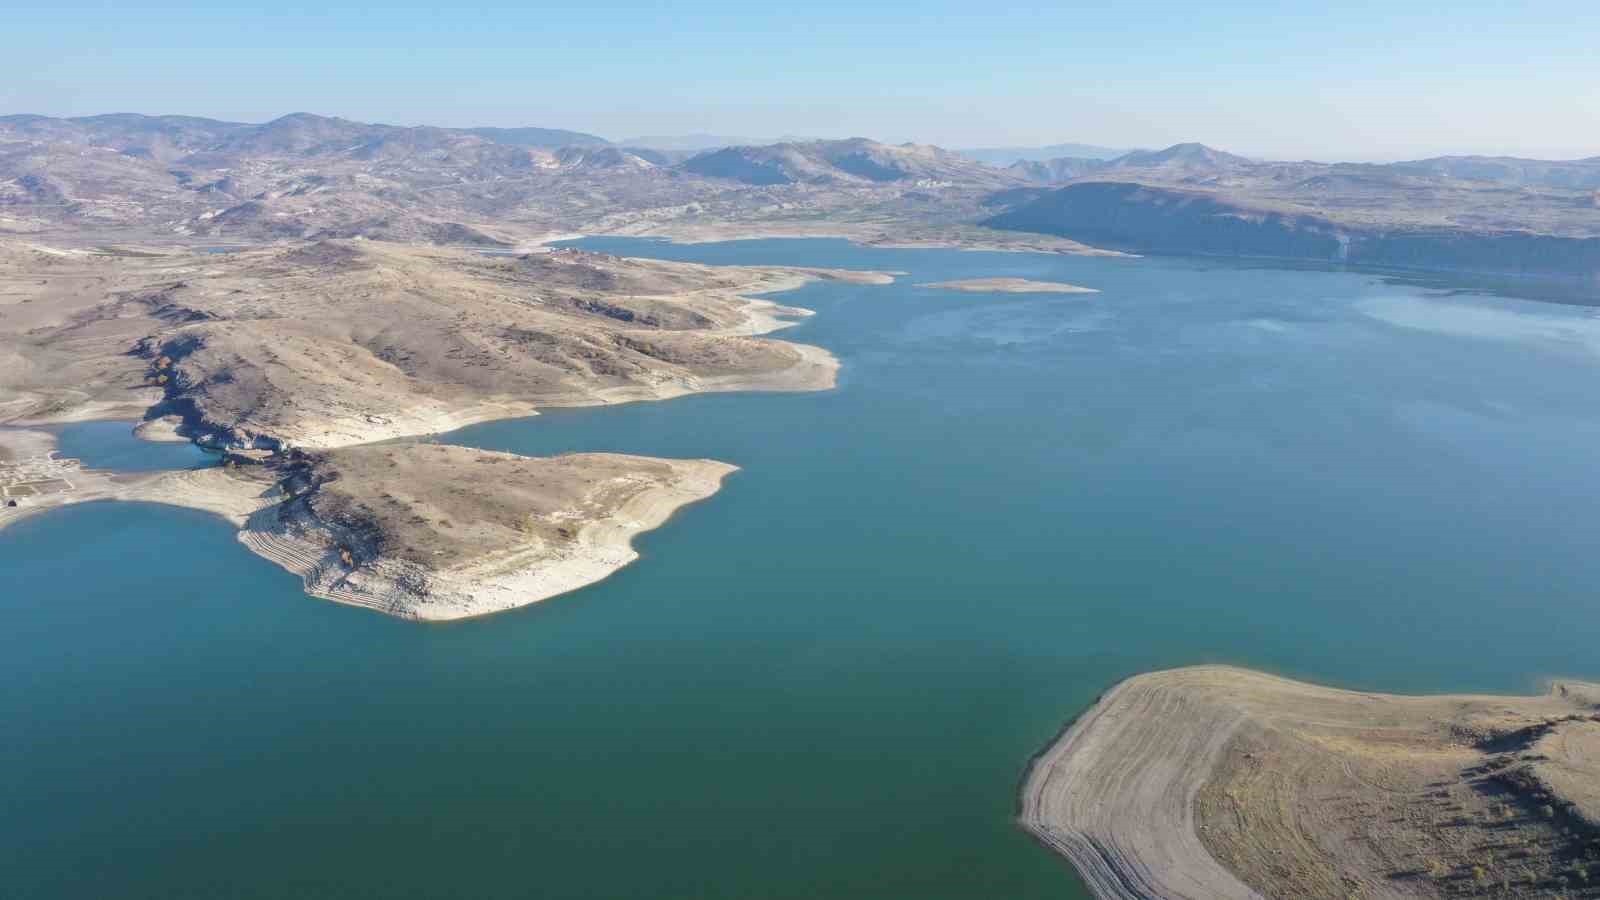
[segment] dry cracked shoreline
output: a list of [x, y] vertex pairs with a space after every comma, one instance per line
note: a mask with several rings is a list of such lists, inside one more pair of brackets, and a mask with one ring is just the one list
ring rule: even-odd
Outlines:
[[[0, 240], [0, 426], [0, 490], [16, 490], [15, 505], [0, 506], [0, 527], [47, 508], [96, 499], [152, 501], [204, 509], [227, 517], [251, 550], [301, 577], [309, 594], [412, 619], [453, 620], [525, 605], [596, 582], [637, 558], [631, 538], [666, 521], [679, 507], [713, 495], [734, 467], [714, 460], [670, 460], [615, 454], [575, 454], [539, 459], [416, 440], [479, 421], [536, 414], [540, 408], [654, 400], [711, 391], [814, 391], [833, 387], [839, 362], [822, 348], [764, 338], [811, 312], [758, 297], [822, 278], [885, 285], [891, 274], [798, 267], [716, 267], [562, 250], [491, 256], [466, 251], [352, 240], [272, 246], [228, 253], [81, 251]], [[53, 457], [53, 436], [27, 427], [61, 422], [142, 416], [137, 434], [151, 440], [191, 440], [224, 454], [218, 468], [150, 474], [99, 472]]]
[[1020, 823], [1043, 844], [1068, 859], [1098, 898], [1600, 897], [1600, 685], [1556, 681], [1543, 697], [1407, 696], [1337, 690], [1226, 666], [1200, 666], [1137, 675], [1113, 687], [1034, 760], [1021, 788]]

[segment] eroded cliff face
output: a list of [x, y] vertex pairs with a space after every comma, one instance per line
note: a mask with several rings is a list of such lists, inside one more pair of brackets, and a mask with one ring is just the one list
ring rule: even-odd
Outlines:
[[1600, 238], [1487, 228], [1469, 229], [1451, 225], [1432, 227], [1409, 225], [1387, 228], [1365, 223], [1344, 223], [1333, 215], [1299, 210], [1289, 204], [1256, 204], [1237, 202], [1214, 192], [1120, 182], [1089, 182], [1065, 186], [985, 221], [989, 227], [1058, 235], [1094, 245], [1146, 251], [1246, 257], [1268, 257], [1392, 267], [1572, 278], [1600, 282]]

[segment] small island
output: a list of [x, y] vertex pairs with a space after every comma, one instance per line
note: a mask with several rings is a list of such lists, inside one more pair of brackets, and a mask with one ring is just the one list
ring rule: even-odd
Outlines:
[[920, 286], [973, 293], [1013, 293], [1076, 294], [1099, 293], [1097, 289], [1084, 287], [1067, 283], [1040, 281], [1014, 277], [992, 277], [928, 283]]
[[1035, 759], [1022, 788], [1021, 823], [1045, 845], [1068, 858], [1098, 898], [1263, 898], [1594, 896], [1600, 873], [1600, 685], [1556, 681], [1545, 696], [1408, 696], [1337, 690], [1226, 666], [1200, 666], [1138, 675], [1115, 686]]

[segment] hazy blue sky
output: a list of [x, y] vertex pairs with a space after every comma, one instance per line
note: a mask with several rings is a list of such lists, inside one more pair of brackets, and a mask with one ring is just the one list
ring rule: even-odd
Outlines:
[[574, 128], [617, 139], [638, 134], [855, 135], [963, 146], [1081, 142], [1144, 147], [1195, 139], [1243, 153], [1300, 158], [1389, 158], [1455, 152], [1600, 156], [1600, 4], [1593, 0], [1426, 3], [1228, 3], [1169, 0], [1083, 5], [962, 2], [732, 2], [514, 4], [288, 4], [38, 2], [14, 4], [0, 29], [0, 111], [76, 115], [113, 111], [170, 112], [254, 121], [300, 110], [396, 124], [533, 125]]

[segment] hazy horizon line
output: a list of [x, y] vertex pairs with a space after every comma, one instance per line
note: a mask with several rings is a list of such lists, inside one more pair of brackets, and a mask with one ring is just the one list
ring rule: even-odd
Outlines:
[[631, 137], [614, 138], [590, 129], [549, 124], [438, 124], [431, 122], [401, 123], [318, 112], [300, 108], [267, 118], [239, 117], [169, 112], [155, 113], [126, 110], [66, 115], [26, 111], [0, 113], [0, 118], [33, 117], [65, 121], [124, 116], [148, 118], [186, 118], [241, 125], [264, 125], [298, 115], [351, 122], [356, 124], [403, 128], [433, 128], [462, 131], [488, 128], [510, 130], [529, 128], [571, 132], [599, 138], [615, 146], [625, 147], [644, 138], [662, 139], [709, 138], [731, 141], [726, 146], [769, 146], [775, 143], [864, 139], [890, 145], [911, 144], [933, 146], [957, 152], [970, 151], [1038, 150], [1061, 145], [1077, 145], [1121, 152], [1157, 151], [1185, 144], [1197, 144], [1257, 161], [1380, 164], [1444, 157], [1516, 158], [1545, 162], [1581, 162], [1600, 159], [1600, 148], [1554, 150], [1549, 148], [1510, 150], [1419, 148], [1413, 151], [1370, 154], [1348, 153], [1314, 157], [1291, 153], [1258, 152], [1204, 140], [1179, 140], [1157, 146], [1152, 144], [1078, 139], [1008, 140], [999, 139], [981, 142], [944, 142], [913, 138], [902, 140], [857, 134], [754, 136], [732, 129], [725, 131], [697, 127], [677, 133], [635, 131]]

